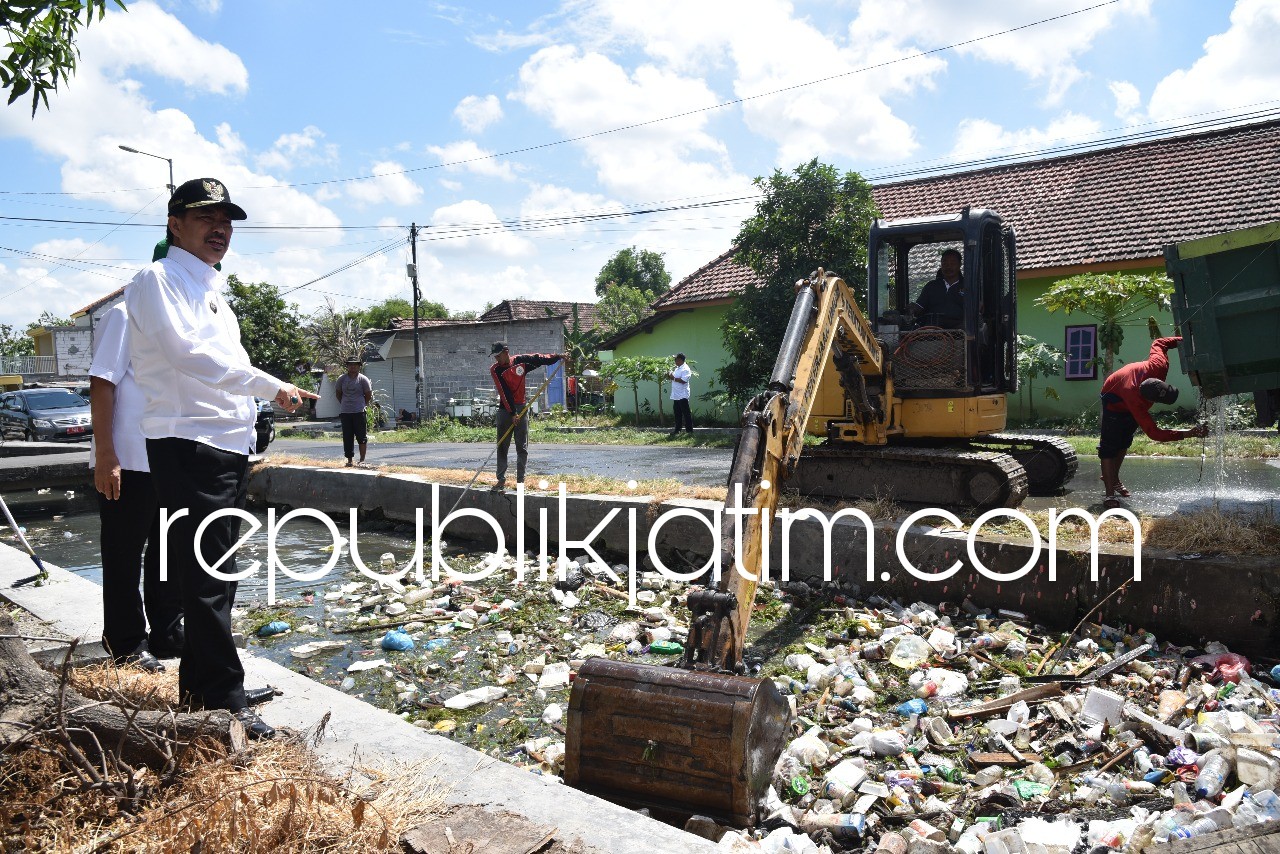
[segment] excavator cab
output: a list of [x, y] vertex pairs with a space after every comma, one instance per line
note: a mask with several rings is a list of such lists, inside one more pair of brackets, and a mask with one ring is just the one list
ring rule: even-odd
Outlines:
[[[1016, 392], [1016, 245], [1013, 232], [993, 210], [967, 208], [959, 214], [885, 222], [877, 219], [869, 234], [868, 311], [873, 330], [894, 357], [895, 390], [901, 398], [968, 397]], [[943, 268], [958, 253], [960, 281], [946, 289]]]

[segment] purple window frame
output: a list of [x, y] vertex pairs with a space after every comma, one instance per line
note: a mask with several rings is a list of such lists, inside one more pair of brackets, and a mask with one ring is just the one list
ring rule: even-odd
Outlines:
[[[1097, 324], [1065, 326], [1064, 379], [1069, 380], [1097, 380]], [[1078, 338], [1086, 333], [1088, 337], [1087, 354], [1077, 352], [1085, 345]], [[1077, 339], [1073, 344], [1073, 334]]]

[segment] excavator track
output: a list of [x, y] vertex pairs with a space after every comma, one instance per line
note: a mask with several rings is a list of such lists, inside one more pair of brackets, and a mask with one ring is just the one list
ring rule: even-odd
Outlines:
[[1070, 444], [1061, 438], [1043, 435], [1029, 436], [1009, 434], [992, 434], [972, 439], [968, 445], [1007, 454], [1018, 460], [1026, 471], [1029, 493], [1034, 496], [1060, 495], [1079, 469], [1076, 453]]
[[825, 444], [804, 448], [793, 476], [786, 482], [786, 488], [798, 488], [801, 495], [834, 498], [890, 499], [895, 501], [933, 506], [973, 507], [981, 509], [1019, 506], [1028, 494], [1027, 472], [1012, 455], [993, 451], [903, 446], [872, 447], [859, 445]]

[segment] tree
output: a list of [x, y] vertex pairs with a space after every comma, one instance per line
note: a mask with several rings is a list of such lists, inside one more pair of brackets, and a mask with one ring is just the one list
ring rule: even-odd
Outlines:
[[29, 331], [40, 328], [46, 328], [67, 327], [73, 325], [73, 321], [67, 318], [62, 318], [55, 315], [52, 311], [46, 310], [34, 321], [28, 324], [27, 329]]
[[653, 313], [649, 307], [653, 300], [647, 292], [631, 286], [618, 285], [607, 288], [597, 303], [597, 313], [604, 331], [604, 337], [609, 337], [624, 329], [633, 326]]
[[[363, 329], [388, 329], [395, 318], [413, 320], [413, 305], [411, 301], [400, 297], [392, 297], [353, 313], [353, 318]], [[442, 303], [427, 301], [420, 301], [418, 307], [419, 319], [444, 319], [450, 316], [448, 310]]]
[[[107, 0], [0, 0], [0, 24], [6, 33], [8, 53], [0, 61], [0, 86], [10, 91], [8, 104], [29, 93], [32, 97], [32, 118], [42, 101], [48, 110], [48, 92], [57, 91], [61, 83], [67, 83], [76, 70], [79, 52], [76, 42], [81, 26], [88, 27], [95, 18], [100, 19], [105, 15], [108, 4]], [[111, 0], [118, 9], [128, 11], [123, 0]]]
[[293, 377], [296, 364], [308, 360], [309, 354], [302, 318], [296, 305], [286, 304], [277, 287], [268, 283], [244, 283], [234, 273], [227, 277], [226, 300], [239, 321], [242, 343], [254, 366], [279, 378]]
[[365, 328], [352, 316], [337, 310], [329, 299], [324, 306], [319, 309], [310, 317], [304, 330], [304, 334], [316, 362], [325, 366], [332, 377], [344, 369], [345, 359], [354, 354], [361, 354], [368, 342], [364, 332]]
[[791, 175], [776, 169], [772, 176], [754, 180], [764, 197], [757, 205], [755, 215], [744, 222], [735, 240], [735, 259], [755, 271], [764, 281], [760, 286], [749, 285], [726, 314], [721, 331], [730, 360], [717, 374], [730, 397], [745, 398], [765, 384], [778, 352], [794, 300], [794, 283], [819, 267], [840, 272], [861, 300], [865, 301], [867, 233], [877, 213], [869, 184], [856, 172], [839, 173], [835, 167], [813, 160], [796, 168]]
[[[1059, 375], [1064, 353], [1049, 344], [1039, 341], [1028, 335], [1018, 335], [1017, 370], [1019, 381], [1019, 402], [1021, 411], [1024, 390], [1030, 401], [1029, 410], [1031, 419], [1035, 418], [1033, 382], [1036, 378]], [[1044, 395], [1047, 399], [1059, 400], [1060, 396], [1053, 386], [1045, 386]]]
[[601, 374], [614, 382], [631, 388], [635, 405], [635, 424], [639, 426], [640, 410], [638, 395], [638, 385], [643, 382], [656, 382], [658, 386], [658, 403], [659, 425], [665, 427], [665, 414], [662, 403], [666, 374], [671, 370], [671, 361], [669, 357], [639, 356], [635, 357], [618, 357], [602, 364]]
[[620, 251], [602, 267], [596, 278], [596, 295], [603, 297], [609, 288], [618, 286], [634, 288], [648, 294], [650, 303], [669, 289], [672, 276], [666, 271], [662, 254], [647, 250], [641, 250], [631, 247]]
[[[564, 367], [571, 374], [575, 375], [587, 368], [596, 360], [599, 341], [599, 335], [595, 330], [584, 328], [580, 320], [578, 304], [574, 303], [571, 307], [570, 321], [563, 326], [564, 351], [567, 355], [569, 364]], [[552, 309], [547, 309], [547, 314], [553, 314]]]
[[1168, 311], [1173, 288], [1171, 280], [1163, 273], [1138, 275], [1121, 273], [1092, 273], [1073, 276], [1054, 283], [1036, 302], [1050, 312], [1083, 313], [1099, 322], [1098, 343], [1104, 350], [1103, 362], [1104, 376], [1112, 374], [1115, 356], [1119, 351], [1124, 339], [1123, 322], [1153, 307]]
[[9, 357], [16, 357], [34, 355], [34, 340], [24, 332], [20, 332], [13, 326], [9, 324], [0, 324], [0, 356]]

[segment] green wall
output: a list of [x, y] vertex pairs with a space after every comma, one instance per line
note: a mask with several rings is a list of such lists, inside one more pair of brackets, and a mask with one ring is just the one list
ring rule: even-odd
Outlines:
[[[1082, 314], [1050, 313], [1034, 303], [1057, 279], [1020, 279], [1018, 289], [1018, 331], [1066, 352], [1066, 326], [1097, 325], [1094, 319]], [[1035, 379], [1032, 391], [1035, 397], [1034, 407], [1038, 417], [1073, 417], [1088, 409], [1096, 410], [1103, 377], [1102, 365], [1099, 361], [1096, 380], [1067, 380], [1062, 376]], [[1124, 325], [1124, 342], [1113, 367], [1118, 368], [1130, 362], [1146, 360], [1152, 343], [1147, 322], [1148, 317], [1155, 317], [1163, 335], [1175, 335], [1174, 321], [1171, 312], [1152, 310], [1140, 314]], [[1183, 373], [1176, 350], [1170, 352], [1169, 381], [1180, 389], [1179, 406], [1194, 408], [1198, 397], [1188, 377]], [[1015, 421], [1025, 417], [1031, 401], [1026, 388], [1009, 400], [1010, 417]], [[1163, 266], [1127, 271], [1136, 274], [1163, 272]], [[1052, 386], [1060, 396], [1060, 400], [1045, 398], [1043, 389]]]
[[[721, 324], [729, 305], [714, 305], [680, 312], [656, 325], [649, 331], [640, 333], [621, 343], [612, 353], [612, 357], [658, 356], [670, 357], [679, 352], [684, 352], [695, 373], [691, 380], [691, 409], [695, 415], [714, 416], [714, 406], [700, 397], [713, 386], [717, 370], [725, 364], [727, 356], [722, 343]], [[630, 387], [624, 384], [616, 392], [614, 400], [616, 410], [621, 413], [635, 413], [635, 399]], [[638, 389], [642, 411], [647, 400], [653, 413], [657, 413], [657, 384], [643, 382]], [[672, 411], [668, 383], [665, 387], [662, 407], [669, 424]], [[719, 418], [732, 421], [737, 418], [737, 413], [721, 412]]]
[[[716, 372], [727, 360], [721, 337], [721, 324], [729, 305], [716, 305], [684, 311], [656, 325], [650, 332], [642, 332], [622, 342], [612, 354], [616, 356], [670, 356], [682, 350], [693, 363], [698, 375], [693, 378], [691, 405], [695, 414], [710, 414], [713, 406], [700, 398], [715, 380]], [[1096, 324], [1095, 320], [1083, 314], [1050, 313], [1035, 303], [1056, 278], [1020, 279], [1018, 287], [1018, 331], [1065, 352], [1065, 327]], [[1074, 417], [1086, 410], [1096, 411], [1103, 373], [1099, 364], [1096, 380], [1065, 380], [1062, 376], [1035, 379], [1032, 391], [1035, 397], [1034, 407], [1038, 417]], [[1152, 344], [1147, 325], [1148, 316], [1155, 316], [1163, 335], [1175, 335], [1172, 313], [1165, 311], [1144, 312], [1125, 326], [1125, 340], [1114, 367], [1146, 359]], [[1169, 381], [1181, 389], [1180, 406], [1195, 408], [1198, 397], [1188, 378], [1182, 371], [1177, 352], [1171, 351]], [[1008, 401], [1011, 420], [1021, 420], [1029, 413], [1030, 397], [1026, 388]], [[622, 413], [634, 413], [635, 407], [630, 387], [621, 387], [615, 397], [615, 408]], [[640, 385], [641, 410], [646, 400], [655, 414], [657, 387], [653, 383]], [[1045, 386], [1052, 386], [1061, 398], [1057, 401], [1044, 396]], [[1162, 266], [1128, 271], [1138, 274], [1164, 271]], [[720, 412], [721, 419], [733, 421], [737, 413]], [[671, 413], [669, 396], [663, 402], [664, 413]]]

